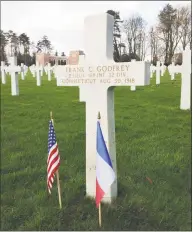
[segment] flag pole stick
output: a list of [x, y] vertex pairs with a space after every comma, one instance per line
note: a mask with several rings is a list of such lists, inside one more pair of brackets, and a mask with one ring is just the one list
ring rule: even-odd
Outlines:
[[102, 222], [101, 217], [102, 219], [101, 214], [101, 203], [99, 203], [99, 227], [101, 227], [101, 220]]
[[[58, 194], [59, 200], [60, 210], [62, 207], [61, 194], [60, 181], [59, 176], [59, 172], [57, 169], [56, 174], [57, 180]], [[53, 125], [54, 127], [54, 121], [52, 117], [52, 111], [50, 113], [50, 117]]]
[[[101, 207], [101, 203], [99, 203], [99, 227], [101, 227], [102, 221]], [[98, 112], [98, 120], [100, 124], [101, 115], [100, 117], [100, 112]]]

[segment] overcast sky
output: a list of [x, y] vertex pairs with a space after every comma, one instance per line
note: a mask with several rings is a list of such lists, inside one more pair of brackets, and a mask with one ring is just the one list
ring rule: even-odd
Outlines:
[[47, 35], [49, 39], [54, 47], [54, 50], [58, 50], [60, 54], [63, 50], [67, 56], [70, 50], [84, 50], [83, 35], [84, 18], [89, 15], [105, 12], [110, 9], [120, 11], [120, 15], [122, 19], [125, 19], [136, 13], [140, 14], [147, 22], [148, 26], [153, 25], [156, 23], [158, 13], [167, 2], [174, 6], [188, 4], [192, 1], [147, 1], [143, 2], [137, 1], [102, 1], [98, 2], [94, 1], [83, 2], [67, 1], [5, 1], [1, 1], [1, 29], [7, 31], [12, 30], [18, 34], [21, 33], [26, 33], [35, 43], [42, 38], [43, 35]]

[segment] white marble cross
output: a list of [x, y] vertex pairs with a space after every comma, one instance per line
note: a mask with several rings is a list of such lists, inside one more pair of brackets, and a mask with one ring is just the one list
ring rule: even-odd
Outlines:
[[172, 64], [168, 66], [168, 70], [171, 76], [171, 80], [174, 80], [175, 78], [175, 74], [180, 73], [182, 73], [182, 65], [176, 65], [176, 67], [173, 61]]
[[17, 66], [17, 57], [11, 57], [9, 58], [10, 62], [10, 65], [8, 66], [8, 70], [11, 75], [11, 92], [12, 96], [16, 96], [19, 95], [19, 89], [18, 74], [21, 70], [20, 66]]
[[156, 70], [156, 85], [159, 85], [160, 83], [160, 78], [161, 70], [160, 61], [157, 61]]
[[[189, 48], [185, 48], [187, 49], [183, 51], [183, 60], [182, 67], [178, 66], [178, 70], [175, 71], [177, 72], [181, 72], [181, 96], [180, 105], [180, 109], [185, 110], [187, 110], [191, 108], [191, 51]], [[177, 67], [176, 68], [177, 70]]]
[[35, 77], [36, 68], [34, 64], [33, 65], [29, 67], [33, 77]]
[[175, 78], [175, 65], [173, 61], [172, 64], [168, 66], [168, 70], [171, 76], [171, 80], [174, 80]]
[[1, 74], [2, 84], [6, 84], [6, 69], [5, 62], [3, 61], [1, 61]]
[[39, 64], [37, 61], [36, 63], [35, 69], [36, 73], [36, 80], [37, 86], [41, 86], [41, 78], [42, 80], [41, 76], [42, 78], [41, 72], [42, 74], [42, 66], [39, 66]]
[[25, 80], [25, 70], [24, 65], [25, 64], [21, 63], [21, 79], [24, 80]]
[[51, 81], [51, 74], [52, 68], [49, 62], [44, 68], [45, 71], [48, 76], [48, 81]]
[[[138, 62], [122, 63], [116, 63], [113, 59], [113, 34], [114, 18], [108, 14], [102, 14], [86, 17], [84, 24], [85, 51], [86, 55], [85, 60], [83, 65], [74, 65], [58, 66], [54, 69], [57, 77], [57, 86], [78, 86], [80, 90], [80, 99], [86, 103], [86, 192], [87, 196], [94, 198], [96, 191], [96, 135], [97, 117], [99, 111], [101, 115], [101, 126], [104, 137], [112, 162], [115, 173], [116, 173], [116, 154], [115, 131], [114, 102], [114, 87], [119, 86], [140, 86], [149, 85], [150, 79], [150, 63], [142, 61]], [[117, 181], [115, 181], [105, 196], [103, 201], [110, 203], [117, 195]]]
[[164, 62], [162, 62], [161, 71], [161, 76], [164, 76], [165, 70], [166, 72], [166, 67], [164, 66]]
[[152, 63], [150, 67], [150, 72], [151, 76], [150, 77], [152, 78], [155, 71], [156, 71], [156, 68]]
[[52, 68], [52, 70], [55, 75], [54, 76], [56, 79], [57, 77], [55, 73], [55, 70], [58, 65], [54, 65]]
[[43, 66], [41, 64], [40, 67], [40, 72], [41, 78], [43, 76], [44, 70]]

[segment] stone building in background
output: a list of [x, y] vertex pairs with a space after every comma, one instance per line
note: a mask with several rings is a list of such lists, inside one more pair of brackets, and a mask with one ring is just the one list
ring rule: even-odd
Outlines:
[[52, 66], [56, 64], [57, 65], [64, 65], [68, 64], [70, 65], [74, 65], [78, 64], [80, 55], [84, 55], [84, 52], [82, 51], [71, 51], [68, 57], [66, 56], [58, 56], [42, 53], [36, 53], [36, 62], [39, 62], [39, 65], [43, 65], [44, 67], [47, 63], [51, 63], [51, 67]]
[[67, 61], [67, 57], [65, 56], [56, 56], [48, 54], [42, 53], [36, 53], [36, 62], [39, 62], [39, 65], [43, 65], [44, 67], [47, 63], [51, 63], [52, 66], [56, 64], [61, 65], [66, 65]]
[[67, 64], [72, 65], [77, 65], [79, 62], [79, 57], [80, 55], [84, 55], [84, 52], [80, 50], [78, 51], [71, 51], [67, 60]]

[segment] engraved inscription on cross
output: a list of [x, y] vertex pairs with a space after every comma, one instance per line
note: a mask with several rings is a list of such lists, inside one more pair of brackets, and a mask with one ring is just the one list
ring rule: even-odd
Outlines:
[[[119, 86], [140, 86], [149, 85], [150, 75], [150, 63], [146, 62], [115, 63], [113, 59], [113, 32], [114, 18], [108, 14], [102, 14], [98, 15], [90, 16], [85, 19], [84, 32], [86, 59], [78, 65], [73, 65], [59, 66], [55, 68], [55, 74], [57, 77], [57, 86], [79, 86], [80, 101], [85, 101], [86, 105], [86, 195], [95, 198], [96, 186], [96, 135], [97, 115], [99, 111], [101, 115], [101, 126], [103, 133], [105, 142], [110, 155], [115, 172], [116, 174], [116, 154], [115, 131], [114, 102], [114, 87]], [[110, 203], [117, 195], [117, 181], [115, 181], [104, 198], [103, 201]]]

